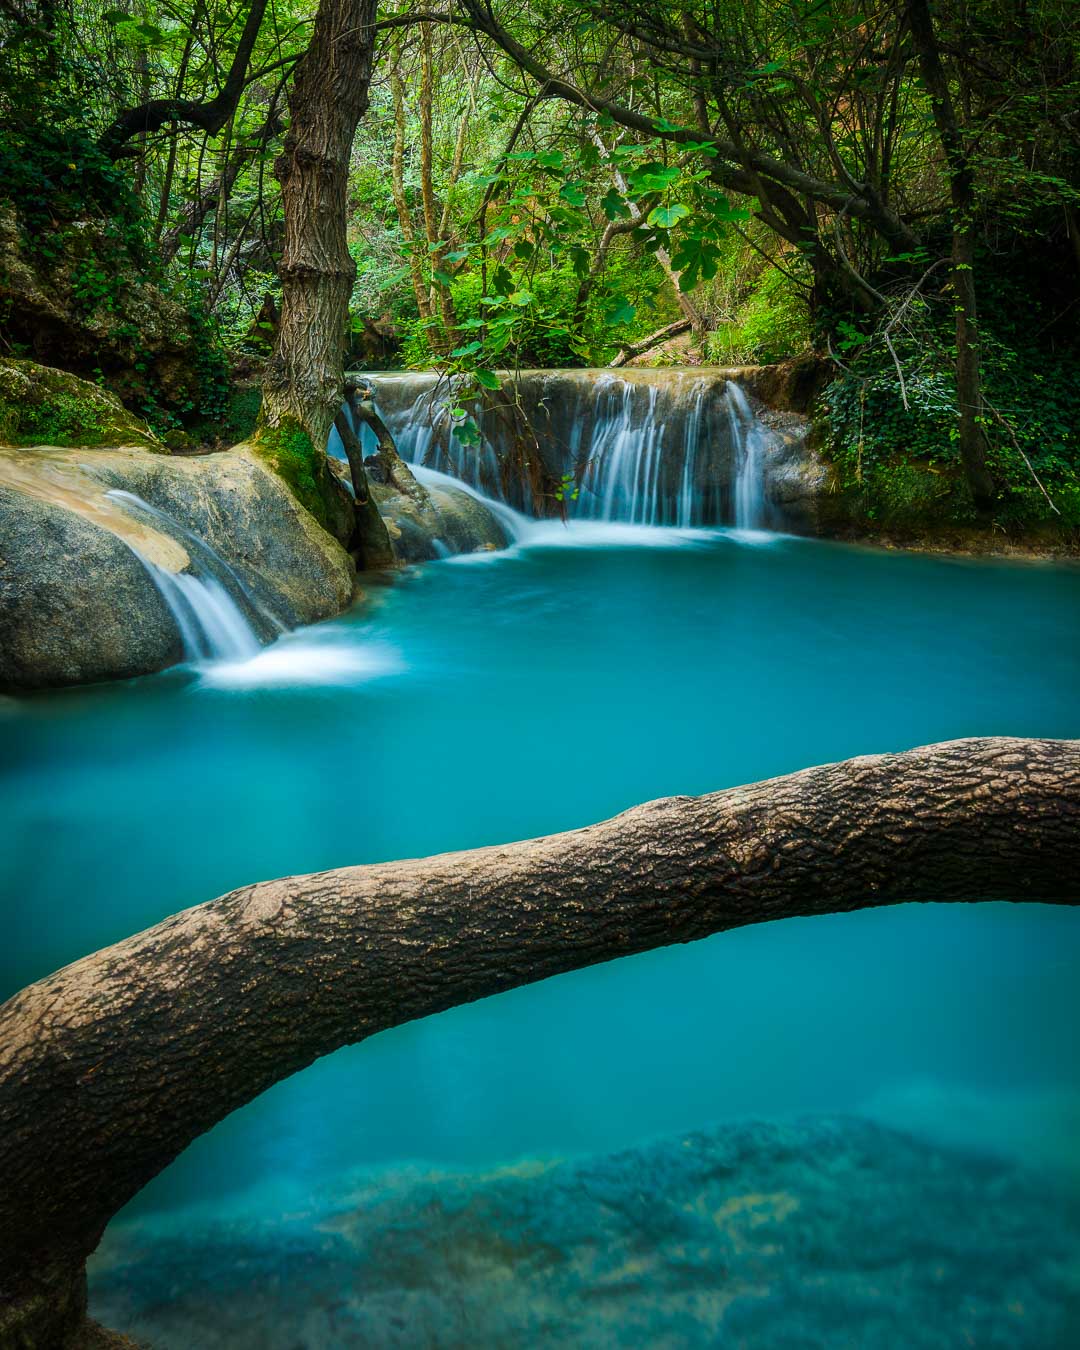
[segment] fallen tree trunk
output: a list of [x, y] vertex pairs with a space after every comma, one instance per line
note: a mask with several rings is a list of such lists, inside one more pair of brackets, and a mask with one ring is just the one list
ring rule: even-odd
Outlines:
[[691, 322], [687, 317], [667, 325], [634, 343], [624, 347], [609, 364], [613, 368], [626, 365], [632, 360], [668, 340], [691, 330]]
[[554, 974], [751, 923], [909, 901], [1080, 901], [1080, 742], [994, 738], [951, 742], [904, 753], [860, 758], [706, 796], [655, 801], [587, 829], [503, 846], [260, 883], [191, 909], [30, 986], [0, 1008], [0, 1177], [0, 1346], [54, 1346], [80, 1319], [85, 1300], [84, 1262], [112, 1215], [198, 1135], [276, 1082], [330, 1051], [398, 1024]]

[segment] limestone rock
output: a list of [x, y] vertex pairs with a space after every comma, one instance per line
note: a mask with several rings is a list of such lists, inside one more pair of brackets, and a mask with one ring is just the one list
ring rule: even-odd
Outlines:
[[505, 530], [487, 507], [463, 489], [443, 486], [426, 488], [432, 507], [427, 510], [408, 495], [388, 486], [371, 484], [371, 491], [386, 522], [392, 545], [399, 561], [412, 564], [448, 555], [506, 548], [508, 541]]
[[56, 502], [36, 499], [8, 486], [0, 486], [0, 685], [21, 688], [80, 683], [130, 677], [158, 669], [183, 659], [181, 640], [172, 617], [142, 564], [123, 540], [101, 525]]
[[[244, 449], [193, 458], [176, 458], [132, 448], [99, 450], [40, 447], [0, 450], [0, 686], [19, 688], [65, 685], [137, 675], [159, 670], [182, 659], [182, 646], [176, 626], [138, 554], [170, 572], [180, 572], [193, 566], [185, 530], [207, 543], [236, 574], [258, 604], [285, 626], [314, 622], [343, 611], [354, 596], [355, 571], [347, 554], [297, 502], [284, 484]], [[158, 530], [106, 495], [111, 488], [131, 492], [175, 523]]]

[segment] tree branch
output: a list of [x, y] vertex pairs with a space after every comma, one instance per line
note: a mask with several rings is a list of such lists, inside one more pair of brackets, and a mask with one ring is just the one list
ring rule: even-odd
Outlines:
[[252, 0], [247, 19], [224, 84], [213, 99], [203, 102], [177, 98], [155, 99], [120, 114], [102, 135], [99, 144], [105, 152], [114, 158], [119, 157], [126, 142], [135, 136], [155, 131], [165, 124], [178, 122], [199, 127], [212, 137], [222, 130], [237, 107], [245, 85], [248, 66], [266, 8], [267, 0]]
[[715, 794], [653, 801], [593, 827], [514, 844], [260, 883], [184, 912], [28, 987], [0, 1008], [0, 1340], [11, 1345], [60, 1344], [78, 1298], [83, 1265], [112, 1215], [197, 1136], [274, 1083], [330, 1051], [399, 1024], [558, 973], [756, 922], [912, 901], [1080, 901], [1080, 742], [992, 738], [955, 741], [902, 753], [862, 757]]

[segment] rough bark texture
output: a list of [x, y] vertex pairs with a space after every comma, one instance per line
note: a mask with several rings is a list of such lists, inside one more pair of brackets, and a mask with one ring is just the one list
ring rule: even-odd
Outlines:
[[264, 379], [263, 418], [270, 428], [298, 425], [309, 435], [315, 456], [322, 453], [341, 400], [348, 305], [355, 272], [346, 237], [347, 179], [349, 158], [357, 124], [367, 107], [374, 35], [376, 0], [324, 0], [318, 11], [310, 45], [297, 68], [289, 100], [290, 126], [275, 170], [281, 184], [285, 242], [281, 271], [282, 291], [281, 319], [276, 346]]
[[356, 527], [354, 543], [362, 566], [367, 570], [392, 568], [396, 561], [385, 522], [370, 491], [364, 464], [363, 449], [348, 414], [343, 409], [338, 412], [334, 423], [346, 452], [354, 494]]
[[199, 1134], [276, 1082], [323, 1054], [389, 1027], [557, 973], [759, 921], [910, 901], [1080, 901], [1080, 743], [997, 738], [951, 742], [904, 753], [860, 758], [714, 794], [655, 801], [587, 829], [498, 847], [260, 883], [184, 912], [29, 987], [0, 1008], [0, 1305], [0, 1347], [51, 1345], [50, 1334], [78, 1316], [83, 1264], [113, 1214]]

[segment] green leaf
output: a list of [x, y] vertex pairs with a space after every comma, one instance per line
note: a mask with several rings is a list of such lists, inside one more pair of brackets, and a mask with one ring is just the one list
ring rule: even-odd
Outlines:
[[433, 279], [442, 285], [448, 287], [452, 284], [454, 279], [452, 275], [440, 269], [433, 269], [431, 274]]
[[600, 203], [605, 215], [610, 222], [620, 218], [629, 218], [631, 214], [630, 209], [621, 196], [614, 188], [610, 188]]
[[497, 375], [491, 370], [481, 369], [474, 372], [474, 376], [477, 382], [483, 387], [489, 390], [498, 391], [501, 387], [500, 381]]
[[654, 228], [672, 229], [679, 221], [691, 216], [691, 209], [683, 203], [674, 203], [668, 206], [654, 208], [647, 217], [647, 223]]
[[583, 184], [575, 182], [566, 182], [559, 188], [559, 196], [572, 207], [581, 208], [585, 206], [586, 196]]
[[508, 298], [509, 303], [519, 307], [523, 307], [527, 306], [533, 302], [534, 298], [533, 294], [526, 290], [519, 290], [510, 294]]
[[455, 349], [451, 353], [451, 358], [458, 358], [471, 355], [482, 349], [483, 343], [477, 339], [463, 346]]
[[654, 162], [649, 162], [631, 170], [628, 176], [631, 187], [641, 193], [657, 193], [666, 191], [679, 179], [680, 171], [677, 167], [667, 166]]
[[481, 443], [479, 428], [473, 418], [469, 417], [455, 428], [454, 433], [460, 444], [467, 446], [475, 446]]
[[632, 323], [636, 315], [636, 308], [625, 296], [617, 295], [612, 298], [605, 310], [604, 318], [607, 323], [612, 325]]

